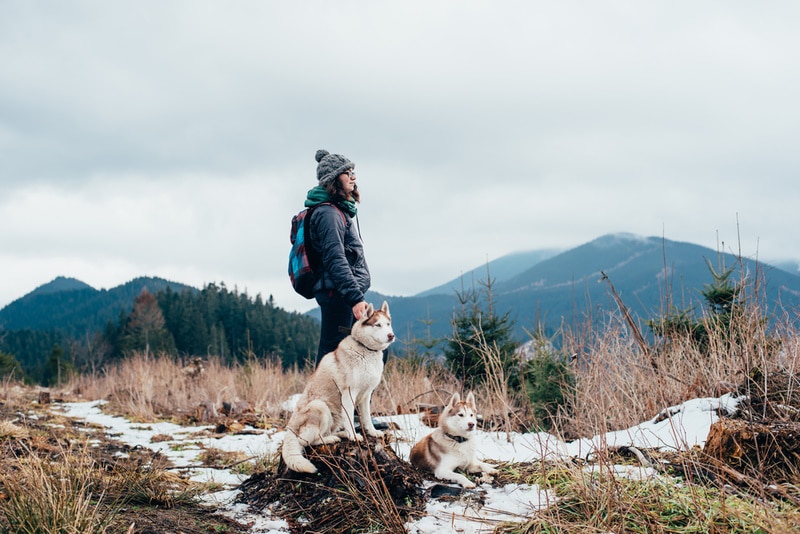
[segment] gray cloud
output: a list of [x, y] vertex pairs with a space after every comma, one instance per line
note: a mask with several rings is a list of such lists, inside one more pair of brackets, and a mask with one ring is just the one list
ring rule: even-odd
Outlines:
[[520, 249], [575, 246], [607, 232], [627, 231], [716, 246], [718, 233], [728, 244], [742, 238], [744, 253], [768, 259], [800, 256], [794, 233], [800, 190], [796, 184], [800, 73], [795, 65], [800, 36], [795, 30], [800, 8], [792, 2], [773, 3], [769, 9], [745, 3], [509, 2], [412, 2], [397, 6], [355, 1], [331, 3], [79, 2], [3, 2], [0, 10], [0, 218], [2, 262], [17, 282], [0, 290], [0, 306], [56, 275], [74, 276], [104, 288], [145, 273], [197, 284], [220, 280], [279, 297], [279, 305], [302, 307], [285, 284], [286, 222], [314, 182], [314, 152], [319, 147], [343, 153], [356, 162], [364, 198], [361, 217], [376, 289], [389, 293], [421, 291], [489, 259]]

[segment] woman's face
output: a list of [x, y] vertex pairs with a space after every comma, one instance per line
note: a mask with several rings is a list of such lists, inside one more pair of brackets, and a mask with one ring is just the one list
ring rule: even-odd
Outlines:
[[356, 175], [354, 170], [350, 170], [339, 175], [339, 179], [341, 183], [343, 192], [349, 197], [355, 189], [356, 179]]

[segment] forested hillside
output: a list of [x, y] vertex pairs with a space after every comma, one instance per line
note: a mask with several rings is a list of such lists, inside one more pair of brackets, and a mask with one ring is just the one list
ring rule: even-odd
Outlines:
[[121, 312], [129, 312], [137, 295], [145, 288], [154, 294], [167, 288], [177, 291], [197, 292], [196, 288], [180, 283], [154, 277], [139, 277], [117, 287], [99, 290], [72, 278], [58, 277], [52, 281], [39, 287], [0, 310], [0, 327], [9, 330], [29, 329], [38, 331], [43, 330], [55, 330], [67, 333], [73, 337], [82, 337], [104, 328], [108, 322], [117, 320]]
[[[127, 300], [127, 292], [121, 300], [108, 305], [121, 311], [101, 328], [78, 331], [72, 327], [0, 329], [0, 376], [23, 372], [27, 380], [46, 385], [52, 384], [72, 372], [97, 372], [107, 363], [119, 360], [134, 351], [173, 354], [184, 357], [216, 355], [229, 363], [245, 361], [249, 358], [276, 358], [286, 367], [304, 363], [318, 343], [318, 323], [312, 318], [275, 307], [271, 299], [264, 301], [260, 295], [253, 298], [237, 290], [229, 291], [225, 285], [210, 284], [201, 290], [191, 289], [175, 290], [169, 285], [154, 294], [145, 287]], [[71, 305], [81, 317], [88, 305], [76, 306], [96, 289], [77, 288], [73, 290], [27, 296], [26, 309], [37, 314], [32, 320], [37, 326], [43, 320], [39, 318], [55, 303], [65, 316], [65, 325], [71, 325], [67, 316]]]

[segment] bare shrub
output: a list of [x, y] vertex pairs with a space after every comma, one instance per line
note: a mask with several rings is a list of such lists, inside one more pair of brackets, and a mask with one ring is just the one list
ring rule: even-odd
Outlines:
[[618, 325], [586, 340], [575, 341], [567, 336], [568, 342], [581, 346], [573, 363], [576, 384], [570, 395], [571, 415], [562, 414], [557, 425], [565, 435], [574, 437], [592, 435], [613, 429], [624, 428], [642, 420], [642, 414], [650, 414], [657, 405], [652, 399], [654, 377], [652, 368], [645, 364], [633, 339], [621, 333], [622, 326]]

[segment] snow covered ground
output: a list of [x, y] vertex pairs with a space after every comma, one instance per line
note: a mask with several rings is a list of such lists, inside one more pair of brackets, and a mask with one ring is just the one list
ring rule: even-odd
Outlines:
[[[247, 506], [233, 503], [238, 493], [237, 487], [246, 477], [225, 470], [202, 467], [197, 457], [206, 448], [243, 452], [249, 456], [257, 457], [277, 453], [285, 432], [272, 430], [214, 436], [207, 426], [186, 427], [168, 423], [143, 424], [130, 422], [124, 418], [103, 414], [100, 408], [102, 401], [62, 404], [66, 416], [103, 426], [109, 436], [129, 445], [145, 447], [169, 457], [177, 467], [184, 467], [192, 480], [220, 484], [224, 489], [209, 496], [208, 500], [223, 507], [226, 514], [250, 526], [252, 534], [282, 534], [290, 532], [285, 521]], [[684, 450], [704, 443], [712, 423], [717, 420], [719, 411], [733, 412], [738, 400], [727, 394], [720, 398], [696, 399], [669, 409], [653, 419], [628, 429], [566, 443], [547, 433], [476, 432], [478, 456], [493, 463], [530, 461], [545, 458], [587, 458], [598, 448], [629, 445], [641, 448]], [[414, 534], [491, 532], [497, 523], [503, 521], [523, 521], [534, 511], [552, 501], [554, 496], [536, 486], [511, 484], [497, 488], [484, 484], [472, 491], [484, 493], [483, 504], [468, 499], [457, 502], [429, 501], [426, 509], [427, 515], [407, 526], [407, 531]], [[432, 430], [421, 422], [416, 414], [377, 418], [398, 425], [392, 445], [399, 458], [407, 459], [411, 447], [420, 438]], [[626, 471], [626, 476], [647, 477], [655, 475], [649, 468], [641, 467]], [[170, 436], [165, 440], [151, 440], [155, 435]]]

